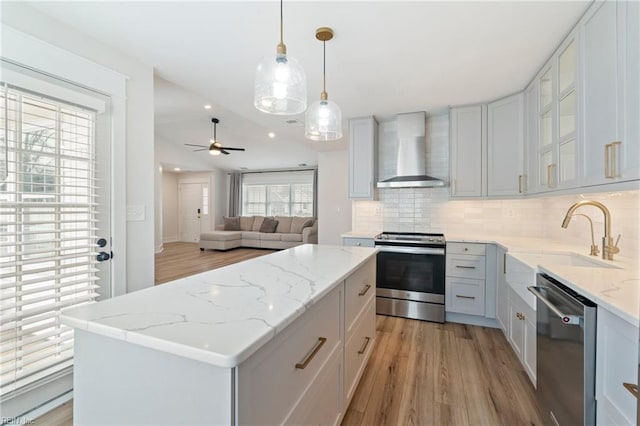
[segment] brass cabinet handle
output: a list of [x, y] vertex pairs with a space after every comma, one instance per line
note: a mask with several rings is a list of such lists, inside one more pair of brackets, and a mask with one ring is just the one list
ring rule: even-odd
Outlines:
[[638, 385], [629, 383], [623, 383], [623, 385], [635, 398], [639, 398], [639, 396]]
[[612, 159], [611, 177], [614, 178], [619, 176], [618, 166], [617, 162], [618, 152], [618, 148], [621, 144], [621, 142], [619, 141], [615, 141], [610, 144], [612, 153], [611, 157]]
[[611, 174], [610, 173], [610, 157], [609, 153], [611, 146], [611, 144], [605, 144], [604, 147], [604, 174], [605, 178], [612, 178]]
[[476, 298], [472, 296], [456, 295], [457, 298], [470, 299], [474, 299]]
[[305, 369], [326, 342], [328, 338], [322, 337], [318, 337], [318, 341], [312, 350], [303, 361], [304, 362], [295, 364], [295, 368], [298, 369]]
[[358, 296], [364, 296], [368, 291], [371, 287], [371, 285], [367, 284], [366, 284], [363, 289], [363, 290], [358, 293]]
[[465, 269], [474, 269], [477, 267], [473, 266], [457, 265], [456, 264], [456, 268]]
[[364, 354], [368, 345], [370, 341], [370, 337], [365, 337], [365, 341], [362, 347], [357, 353], [359, 355]]

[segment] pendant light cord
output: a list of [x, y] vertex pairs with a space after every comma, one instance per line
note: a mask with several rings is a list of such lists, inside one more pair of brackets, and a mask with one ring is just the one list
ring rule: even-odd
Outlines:
[[326, 41], [323, 40], [323, 91], [326, 95]]
[[281, 45], [285, 44], [283, 42], [283, 0], [280, 0], [280, 43]]

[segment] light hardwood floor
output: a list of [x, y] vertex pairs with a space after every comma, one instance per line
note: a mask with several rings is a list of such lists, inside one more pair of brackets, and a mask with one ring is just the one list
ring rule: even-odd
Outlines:
[[[343, 421], [343, 425], [379, 426], [390, 425], [543, 425], [535, 400], [534, 390], [515, 355], [499, 330], [450, 323], [440, 324], [377, 315], [377, 338], [374, 350]], [[156, 256], [156, 284], [270, 253], [270, 250], [238, 249], [227, 252], [200, 251], [197, 244], [189, 243], [165, 243], [165, 250]], [[35, 425], [60, 426], [72, 426], [72, 414], [73, 400], [35, 420]]]

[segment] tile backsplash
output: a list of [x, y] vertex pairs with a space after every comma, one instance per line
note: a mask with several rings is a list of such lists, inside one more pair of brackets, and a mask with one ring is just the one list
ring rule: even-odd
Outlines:
[[[487, 236], [541, 237], [583, 245], [587, 254], [590, 243], [589, 223], [585, 217], [575, 216], [566, 230], [560, 227], [569, 207], [574, 203], [583, 200], [598, 200], [611, 210], [613, 236], [622, 235], [619, 245], [621, 256], [637, 259], [640, 255], [640, 190], [537, 197], [522, 199], [490, 200], [450, 200], [449, 187], [439, 188], [427, 188], [377, 189], [377, 201], [354, 201], [352, 208], [352, 227], [353, 231], [443, 232], [460, 236], [466, 233]], [[427, 118], [427, 172], [448, 181], [449, 169], [449, 143], [448, 114]], [[387, 161], [393, 154], [394, 126], [387, 123], [381, 123], [379, 130], [379, 174], [382, 178], [394, 173], [392, 161]], [[603, 234], [604, 220], [602, 213], [592, 206], [585, 206], [576, 212], [588, 215], [593, 221], [596, 244], [600, 245]]]

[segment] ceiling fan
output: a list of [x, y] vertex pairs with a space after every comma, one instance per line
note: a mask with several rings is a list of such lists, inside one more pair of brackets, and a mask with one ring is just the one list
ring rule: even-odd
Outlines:
[[245, 148], [223, 147], [221, 143], [217, 141], [216, 133], [217, 125], [220, 120], [215, 117], [211, 119], [214, 125], [213, 135], [213, 139], [210, 140], [210, 144], [208, 146], [202, 145], [188, 144], [184, 144], [187, 146], [198, 147], [202, 148], [200, 149], [193, 150], [193, 152], [203, 151], [208, 150], [210, 155], [220, 155], [220, 153], [227, 155], [231, 153], [227, 151], [245, 151]]

